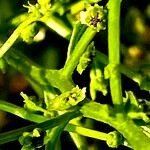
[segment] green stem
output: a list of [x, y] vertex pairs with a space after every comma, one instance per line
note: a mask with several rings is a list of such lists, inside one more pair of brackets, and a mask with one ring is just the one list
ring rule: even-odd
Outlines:
[[61, 145], [57, 145], [59, 144], [57, 143], [61, 144], [58, 142], [60, 142], [60, 138], [61, 134], [63, 131], [68, 122], [68, 121], [64, 122], [63, 124], [51, 129], [47, 131], [49, 139], [48, 143], [46, 145], [46, 149], [44, 150], [57, 150], [55, 149], [59, 150], [57, 149], [61, 150]]
[[62, 71], [63, 71], [63, 75], [69, 77], [71, 76], [73, 72], [76, 67], [81, 56], [85, 50], [88, 45], [91, 41], [95, 35], [96, 34], [96, 30], [95, 30], [91, 28], [89, 26], [83, 34], [79, 41], [75, 47], [71, 55], [67, 61]]
[[71, 34], [71, 29], [67, 26], [66, 25], [63, 21], [59, 19], [52, 15], [49, 15], [45, 16], [38, 20], [44, 23], [50, 28], [56, 32], [58, 34], [67, 39], [69, 39]]
[[[70, 135], [74, 143], [79, 150], [87, 150], [88, 149], [87, 144], [88, 146], [87, 139], [86, 138], [79, 134], [75, 132], [76, 133], [72, 132], [69, 132]], [[82, 125], [80, 121], [81, 119], [81, 117], [77, 117], [79, 118], [75, 118], [69, 122], [72, 124], [77, 125]]]
[[[45, 147], [45, 150], [52, 150], [50, 149], [55, 150], [56, 148], [56, 150], [60, 149], [61, 145], [60, 140], [60, 136], [63, 130], [66, 125], [67, 124], [63, 124], [63, 125], [55, 127], [47, 131], [49, 140]], [[60, 144], [59, 146], [58, 144], [58, 142]]]
[[24, 119], [27, 120], [38, 123], [48, 120], [48, 118], [40, 115], [37, 115], [28, 111], [23, 108], [13, 104], [9, 103], [5, 101], [0, 100], [0, 110], [3, 111], [11, 113]]
[[109, 4], [108, 7], [109, 11], [108, 16], [108, 41], [109, 43], [108, 42], [109, 52], [109, 61], [110, 63], [119, 64], [120, 62], [120, 0], [109, 0]]
[[80, 135], [93, 138], [106, 141], [106, 140], [111, 136], [105, 133], [101, 132], [91, 129], [86, 128], [79, 126], [71, 124], [68, 124], [65, 128], [66, 131], [70, 132], [74, 132], [80, 134]]
[[79, 22], [78, 22], [74, 24], [74, 26], [71, 37], [69, 42], [67, 54], [67, 60], [65, 61], [67, 61], [74, 49], [76, 45], [80, 39], [82, 35], [85, 31], [87, 27], [87, 26], [82, 24]]
[[116, 109], [120, 109], [117, 111], [122, 111], [122, 105], [123, 101], [122, 96], [121, 79], [121, 78], [120, 74], [119, 69], [116, 69], [120, 63], [120, 27], [120, 2], [121, 4], [120, 0], [110, 0], [109, 2], [109, 6], [108, 23], [108, 38], [109, 56], [109, 64], [113, 66], [114, 67], [114, 71], [111, 72], [110, 79], [110, 86], [112, 99], [114, 106], [115, 104]]
[[8, 39], [2, 46], [0, 49], [0, 58], [3, 57], [3, 56], [9, 49], [14, 43], [20, 35], [20, 34], [25, 27], [26, 27], [33, 22], [37, 20], [36, 18], [28, 17], [28, 19], [19, 25], [16, 29], [11, 35]]

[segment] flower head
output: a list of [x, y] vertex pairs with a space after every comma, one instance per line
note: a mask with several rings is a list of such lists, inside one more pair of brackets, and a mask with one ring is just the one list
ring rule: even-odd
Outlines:
[[89, 6], [90, 5], [87, 6], [86, 11], [82, 11], [80, 14], [80, 20], [82, 24], [86, 24], [86, 25], [91, 27], [97, 30], [98, 33], [100, 30], [104, 30], [106, 28], [105, 26], [106, 18], [105, 20], [106, 10], [102, 7], [104, 6], [99, 6], [98, 4], [94, 4], [92, 7], [91, 5]]

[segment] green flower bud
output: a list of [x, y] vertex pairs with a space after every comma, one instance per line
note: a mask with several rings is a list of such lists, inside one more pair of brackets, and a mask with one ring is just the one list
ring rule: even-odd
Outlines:
[[111, 135], [110, 136], [110, 138], [108, 138], [107, 143], [109, 147], [114, 148], [118, 148], [119, 145], [123, 144], [123, 138], [122, 136], [119, 132], [115, 131], [114, 131], [107, 134]]
[[32, 132], [24, 132], [23, 134], [19, 139], [20, 144], [23, 145], [22, 149], [20, 150], [34, 150], [38, 148], [41, 148], [44, 144], [44, 139], [46, 135], [46, 131], [43, 130], [39, 128], [35, 128]]

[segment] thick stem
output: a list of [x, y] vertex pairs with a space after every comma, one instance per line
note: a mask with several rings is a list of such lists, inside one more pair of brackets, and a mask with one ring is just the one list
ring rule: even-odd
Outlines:
[[113, 66], [114, 67], [114, 71], [111, 72], [110, 79], [110, 86], [112, 99], [113, 103], [118, 111], [122, 111], [122, 105], [123, 101], [122, 96], [121, 79], [120, 72], [118, 68], [117, 70], [119, 63], [120, 65], [120, 48], [119, 50], [120, 44], [120, 0], [110, 0], [109, 3], [109, 7], [108, 24], [108, 38], [109, 56], [109, 64]]

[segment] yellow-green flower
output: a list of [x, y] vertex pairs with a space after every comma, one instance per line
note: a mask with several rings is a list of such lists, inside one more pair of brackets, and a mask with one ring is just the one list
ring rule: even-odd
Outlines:
[[92, 5], [94, 6], [90, 5], [90, 6], [88, 5], [86, 9], [86, 11], [84, 11], [80, 12], [80, 20], [82, 24], [86, 24], [86, 25], [91, 27], [97, 30], [98, 33], [100, 30], [104, 30], [106, 28], [105, 24], [106, 20], [105, 17], [106, 13], [106, 9], [103, 8], [103, 6], [100, 6], [97, 4]]

